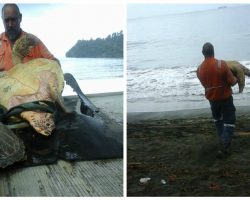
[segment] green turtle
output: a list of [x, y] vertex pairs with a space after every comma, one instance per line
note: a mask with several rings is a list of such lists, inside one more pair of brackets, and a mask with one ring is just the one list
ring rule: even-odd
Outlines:
[[227, 64], [236, 78], [237, 78], [238, 82], [239, 89], [239, 93], [242, 93], [245, 86], [245, 75], [250, 77], [250, 70], [243, 65], [237, 61], [226, 61]]
[[[63, 109], [63, 100], [61, 94], [63, 90], [64, 86], [64, 77], [60, 65], [57, 61], [40, 58], [34, 59], [26, 63], [22, 63], [23, 59], [27, 56], [32, 48], [37, 45], [40, 41], [37, 37], [31, 34], [24, 34], [16, 41], [13, 47], [12, 56], [14, 67], [8, 71], [1, 74], [0, 85], [0, 94], [2, 97], [0, 100], [0, 104], [4, 106], [9, 109], [24, 103], [38, 101], [48, 101], [57, 102]], [[55, 126], [52, 115], [51, 113], [42, 112], [34, 111], [26, 111], [21, 113], [21, 117], [29, 122], [37, 132], [47, 136], [50, 135]]]
[[21, 36], [15, 43], [12, 50], [12, 61], [14, 65], [15, 65], [22, 62], [25, 57], [29, 54], [31, 49], [35, 47], [40, 41], [37, 37], [31, 34], [25, 34]]
[[[64, 76], [59, 63], [57, 61], [40, 58], [34, 59], [26, 63], [22, 63], [24, 58], [28, 55], [31, 49], [40, 42], [38, 38], [31, 34], [24, 34], [14, 43], [12, 54], [12, 59], [14, 67], [7, 71], [0, 73], [0, 104], [8, 110], [30, 102], [36, 102], [43, 101], [40, 103], [44, 105], [44, 101], [57, 102], [64, 109], [63, 100], [61, 94], [64, 87]], [[0, 126], [0, 167], [4, 167], [18, 161], [22, 160], [24, 156], [24, 150], [25, 148], [23, 143], [8, 127], [1, 123]], [[46, 136], [49, 136], [55, 127], [55, 125], [52, 112], [50, 113], [36, 109], [37, 110], [25, 110], [20, 113], [19, 118], [28, 121], [31, 126], [39, 133]]]
[[[64, 87], [64, 76], [59, 64], [57, 61], [41, 58], [37, 58], [39, 59], [34, 59], [26, 63], [20, 63], [16, 65], [8, 71], [1, 73], [0, 84], [0, 104], [7, 108], [8, 110], [14, 107], [28, 102], [40, 101], [44, 101], [57, 102], [63, 109], [63, 99], [61, 95]], [[52, 131], [55, 127], [52, 114], [44, 112], [38, 111], [25, 111], [21, 113], [20, 117], [28, 121], [30, 124], [37, 132], [47, 136], [51, 134]]]

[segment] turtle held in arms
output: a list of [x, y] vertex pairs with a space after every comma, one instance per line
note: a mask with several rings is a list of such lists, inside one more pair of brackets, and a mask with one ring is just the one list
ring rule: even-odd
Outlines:
[[[8, 110], [9, 110], [29, 102], [37, 102], [41, 101], [41, 106], [46, 106], [48, 105], [43, 105], [45, 101], [57, 103], [63, 108], [63, 100], [61, 94], [64, 87], [64, 78], [63, 73], [57, 61], [40, 58], [29, 61], [26, 63], [20, 63], [16, 65], [8, 71], [1, 73], [0, 82], [0, 104]], [[0, 167], [4, 168], [8, 165], [20, 160], [24, 157], [24, 145], [20, 139], [10, 130], [3, 124], [0, 124]], [[21, 112], [19, 116], [11, 117], [10, 120], [18, 120], [18, 118], [27, 121], [35, 129], [38, 134], [49, 136], [55, 127], [53, 113], [46, 112], [39, 110], [30, 110], [28, 109]]]
[[[63, 108], [63, 102], [61, 94], [63, 90], [64, 86], [64, 76], [59, 63], [55, 61], [42, 58], [34, 59], [28, 62], [23, 63], [23, 59], [27, 56], [32, 48], [39, 42], [38, 38], [31, 34], [25, 34], [16, 41], [13, 47], [12, 55], [12, 59], [15, 66], [7, 72], [3, 72], [0, 85], [1, 87], [0, 94], [3, 98], [0, 99], [0, 104], [6, 107], [8, 110], [18, 105], [29, 102], [40, 101], [45, 101], [58, 102]], [[50, 135], [55, 126], [52, 117], [51, 113], [41, 112], [27, 111], [21, 113], [21, 117], [29, 122], [34, 129], [38, 132], [44, 135]]]
[[[29, 102], [43, 101], [56, 102], [63, 107], [63, 100], [61, 94], [63, 90], [64, 86], [64, 78], [63, 73], [57, 61], [40, 58], [29, 61], [30, 62], [25, 63], [20, 63], [16, 65], [11, 69], [1, 74], [0, 83], [0, 104], [5, 107], [9, 110], [14, 107]], [[53, 117], [51, 113], [40, 111], [24, 111], [20, 113], [20, 117], [28, 121], [30, 124], [37, 132], [47, 136], [50, 135], [55, 126], [53, 121]]]
[[245, 76], [246, 76], [250, 77], [250, 70], [243, 65], [237, 61], [226, 61], [227, 64], [234, 75], [237, 79], [238, 80], [239, 92], [240, 93], [242, 93], [245, 86]]
[[[13, 48], [12, 58], [15, 66], [8, 71], [2, 72], [0, 74], [0, 104], [4, 109], [1, 111], [10, 110], [20, 105], [30, 102], [37, 102], [41, 104], [41, 106], [46, 107], [46, 102], [58, 103], [63, 109], [63, 100], [61, 94], [64, 87], [64, 76], [59, 64], [57, 61], [41, 58], [35, 59], [25, 63], [22, 63], [23, 58], [27, 55], [32, 47], [38, 42], [35, 37], [27, 36], [26, 35], [18, 39]], [[24, 157], [24, 144], [11, 130], [2, 123], [0, 125], [0, 167], [4, 168], [8, 165], [20, 160]], [[11, 120], [18, 120], [18, 118], [29, 122], [29, 123], [36, 131], [36, 132], [46, 136], [49, 136], [55, 127], [53, 116], [53, 114], [48, 112], [37, 109], [35, 110], [24, 109], [19, 115], [11, 118]]]

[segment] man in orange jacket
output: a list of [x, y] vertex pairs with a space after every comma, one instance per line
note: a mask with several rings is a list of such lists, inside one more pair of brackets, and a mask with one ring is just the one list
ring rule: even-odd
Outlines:
[[5, 4], [2, 8], [2, 18], [5, 30], [0, 36], [0, 71], [5, 71], [10, 69], [16, 64], [15, 57], [19, 57], [17, 58], [23, 63], [27, 62], [35, 58], [44, 58], [51, 59], [55, 60], [59, 62], [48, 50], [41, 40], [35, 36], [31, 34], [27, 33], [22, 30], [20, 26], [22, 19], [22, 15], [17, 5], [15, 4]]
[[229, 149], [231, 142], [234, 130], [236, 118], [235, 113], [236, 109], [233, 103], [232, 91], [231, 87], [237, 83], [237, 79], [236, 79], [227, 65], [225, 61], [214, 59], [214, 49], [212, 43], [205, 43], [203, 46], [202, 52], [205, 58], [203, 62], [199, 66], [197, 70], [197, 75], [202, 85], [205, 89], [205, 95], [209, 102], [211, 107], [212, 115], [214, 119], [217, 131], [221, 145], [221, 150], [217, 153], [221, 156], [226, 155], [230, 153]]

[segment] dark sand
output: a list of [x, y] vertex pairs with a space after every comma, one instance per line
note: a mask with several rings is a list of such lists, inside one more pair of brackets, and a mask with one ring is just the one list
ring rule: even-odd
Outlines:
[[[215, 127], [209, 109], [197, 110], [181, 111], [169, 113], [155, 113], [128, 114], [127, 137], [127, 195], [130, 196], [250, 196], [250, 121], [250, 116], [249, 107], [241, 108], [237, 108], [237, 114], [236, 133], [246, 133], [246, 135], [235, 136], [231, 147], [232, 153], [229, 157], [220, 159], [216, 157], [218, 149], [218, 139], [215, 131]], [[145, 183], [140, 183], [140, 178], [145, 178], [148, 177], [152, 179]]]

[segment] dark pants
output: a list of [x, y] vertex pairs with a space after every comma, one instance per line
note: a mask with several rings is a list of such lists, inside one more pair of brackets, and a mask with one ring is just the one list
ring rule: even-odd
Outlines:
[[209, 101], [210, 103], [212, 114], [213, 118], [214, 118], [217, 131], [221, 144], [226, 148], [230, 145], [233, 135], [234, 130], [234, 126], [236, 119], [235, 111], [236, 111], [235, 107], [233, 103], [233, 98], [231, 95], [228, 99], [216, 101]]

